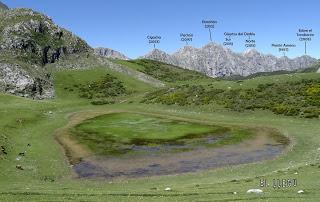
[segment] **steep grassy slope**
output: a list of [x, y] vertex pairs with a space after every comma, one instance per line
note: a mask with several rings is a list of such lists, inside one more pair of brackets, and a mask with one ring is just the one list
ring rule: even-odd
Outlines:
[[[93, 82], [98, 81], [104, 77], [102, 76], [110, 75], [114, 77], [119, 81], [120, 81], [125, 89], [126, 93], [121, 96], [116, 97], [121, 100], [133, 99], [133, 101], [135, 96], [139, 96], [145, 92], [150, 91], [155, 88], [151, 86], [146, 83], [131, 77], [128, 75], [117, 72], [105, 67], [93, 67], [89, 69], [77, 70], [60, 70], [53, 73], [55, 78], [55, 82], [56, 96], [59, 101], [60, 99], [69, 101], [76, 100], [81, 100], [86, 102], [89, 100], [83, 96], [81, 99], [81, 89], [78, 87], [85, 86], [89, 86]], [[89, 101], [93, 101], [90, 98]]]
[[113, 61], [116, 63], [121, 64], [128, 67], [144, 73], [162, 81], [170, 83], [173, 83], [181, 81], [186, 81], [204, 79], [209, 79], [209, 77], [197, 72], [185, 69], [175, 66], [156, 61], [144, 59], [130, 60], [118, 60], [114, 59]]

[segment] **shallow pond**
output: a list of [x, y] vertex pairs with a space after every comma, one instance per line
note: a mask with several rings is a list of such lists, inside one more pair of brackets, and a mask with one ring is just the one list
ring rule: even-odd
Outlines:
[[204, 170], [232, 165], [250, 163], [263, 160], [272, 159], [284, 151], [289, 141], [273, 129], [261, 128], [248, 129], [211, 125], [204, 125], [183, 120], [167, 119], [147, 115], [126, 113], [118, 113], [99, 116], [74, 123], [68, 130], [71, 131], [71, 138], [79, 135], [77, 141], [81, 144], [86, 144], [88, 148], [94, 148], [90, 153], [80, 156], [79, 161], [73, 161], [73, 169], [79, 178], [108, 179], [129, 178], [161, 175], [176, 174]]
[[179, 173], [192, 172], [231, 165], [244, 164], [264, 160], [271, 159], [277, 156], [284, 150], [286, 146], [269, 137], [263, 135], [259, 135], [250, 140], [246, 140], [236, 145], [228, 145], [215, 148], [201, 148], [185, 152], [161, 154], [156, 155], [152, 152], [148, 154], [114, 158], [110, 157], [96, 156], [87, 157], [73, 167], [74, 170], [80, 178], [105, 178], [110, 179], [115, 178], [138, 177], [157, 175], [177, 174]]

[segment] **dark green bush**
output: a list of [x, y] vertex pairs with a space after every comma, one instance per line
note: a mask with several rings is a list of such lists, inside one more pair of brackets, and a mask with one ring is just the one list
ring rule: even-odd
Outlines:
[[237, 111], [252, 110], [259, 109], [270, 110], [276, 114], [281, 114], [289, 116], [299, 116], [307, 118], [317, 118], [320, 114], [320, 79], [316, 80], [303, 80], [295, 82], [260, 84], [254, 89], [240, 89], [228, 90], [216, 89], [212, 86], [192, 85], [184, 85], [173, 88], [163, 89], [150, 93], [144, 98], [143, 102], [148, 103], [154, 103], [185, 105], [201, 105], [215, 103], [230, 109]]
[[94, 101], [90, 102], [93, 104], [97, 104], [101, 102], [105, 102], [106, 98], [110, 98], [115, 97], [120, 95], [124, 95], [128, 93], [125, 87], [122, 82], [115, 77], [109, 74], [106, 74], [106, 75], [95, 81], [88, 82], [84, 84], [80, 84], [74, 85], [71, 87], [66, 87], [63, 89], [70, 91], [74, 91], [78, 93], [79, 97], [89, 99]]
[[97, 105], [102, 105], [109, 104], [113, 104], [116, 102], [113, 100], [95, 100], [90, 102], [92, 103], [90, 104]]

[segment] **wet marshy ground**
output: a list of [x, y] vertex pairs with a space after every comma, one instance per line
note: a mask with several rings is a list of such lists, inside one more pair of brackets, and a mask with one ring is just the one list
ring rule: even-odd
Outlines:
[[73, 167], [74, 170], [80, 178], [102, 178], [111, 179], [115, 178], [140, 177], [158, 175], [178, 174], [179, 173], [192, 172], [209, 169], [232, 165], [242, 164], [271, 159], [277, 156], [285, 149], [286, 145], [278, 142], [273, 138], [263, 134], [261, 134], [253, 138], [234, 145], [227, 145], [215, 148], [208, 148], [200, 147], [191, 151], [171, 153], [166, 153], [160, 154], [153, 151], [155, 148], [147, 148], [145, 147], [137, 149], [148, 149], [148, 153], [121, 157], [115, 157], [93, 156], [84, 159]]
[[[94, 152], [81, 156], [78, 161], [73, 161], [73, 169], [79, 178], [98, 179], [106, 179], [111, 180], [116, 179], [142, 177], [160, 175], [166, 175], [193, 172], [226, 166], [250, 163], [274, 158], [284, 151], [289, 142], [288, 139], [271, 129], [261, 128], [255, 128], [254, 130], [232, 129], [227, 127], [211, 126], [205, 129], [201, 127], [197, 129], [195, 125], [190, 126], [185, 122], [163, 120], [156, 118], [143, 115], [133, 116], [133, 120], [128, 118], [130, 114], [123, 114], [115, 117], [111, 116], [104, 117], [89, 121], [89, 125], [84, 127], [85, 129], [89, 128], [89, 133], [84, 135], [85, 138], [93, 139], [92, 133], [92, 127], [104, 138], [105, 142], [99, 142], [101, 148], [110, 148], [107, 153]], [[146, 138], [134, 135], [135, 129], [142, 134], [146, 135], [146, 130], [150, 131], [149, 137], [155, 133], [154, 137], [158, 137], [162, 131], [176, 133], [175, 137], [167, 134], [169, 138]], [[118, 137], [119, 127], [122, 133], [127, 133], [122, 140], [120, 136], [120, 143], [110, 136]], [[197, 133], [188, 133], [181, 136], [180, 132], [185, 133], [185, 129], [191, 130], [190, 128], [203, 132]], [[126, 125], [121, 125], [123, 115], [126, 119]], [[107, 132], [106, 134], [99, 132], [102, 126]], [[124, 128], [131, 122], [133, 122], [127, 130]], [[108, 120], [113, 117], [113, 121]], [[146, 119], [141, 121], [136, 119]], [[152, 125], [148, 128], [147, 124]], [[238, 137], [242, 137], [241, 141]]]

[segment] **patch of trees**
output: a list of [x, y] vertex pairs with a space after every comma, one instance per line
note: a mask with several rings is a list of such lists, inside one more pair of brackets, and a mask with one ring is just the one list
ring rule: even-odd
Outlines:
[[123, 82], [119, 80], [115, 77], [109, 74], [107, 74], [100, 79], [99, 80], [90, 82], [79, 86], [79, 96], [83, 98], [91, 99], [98, 98], [105, 98], [117, 96], [122, 95], [126, 93], [126, 89], [123, 84]]
[[162, 89], [148, 94], [142, 102], [147, 103], [160, 103], [170, 105], [174, 104], [183, 106], [188, 105], [205, 105], [214, 103], [236, 111], [253, 110], [257, 109], [270, 110], [276, 114], [281, 114], [289, 116], [298, 116], [308, 118], [318, 118], [320, 115], [320, 79], [316, 80], [303, 80], [295, 82], [260, 84], [256, 88], [248, 89], [227, 89], [229, 90], [216, 89], [212, 86], [192, 85], [184, 85], [173, 88]]
[[109, 74], [106, 74], [106, 75], [95, 81], [88, 82], [84, 84], [77, 84], [73, 86], [75, 88], [70, 88], [66, 87], [65, 89], [70, 91], [74, 91], [76, 90], [81, 98], [84, 98], [92, 100], [91, 103], [96, 105], [109, 104], [113, 104], [114, 102], [111, 98], [111, 101], [109, 98], [127, 94], [127, 91], [122, 81], [119, 80], [115, 77]]

